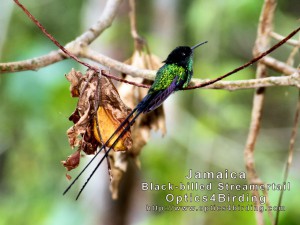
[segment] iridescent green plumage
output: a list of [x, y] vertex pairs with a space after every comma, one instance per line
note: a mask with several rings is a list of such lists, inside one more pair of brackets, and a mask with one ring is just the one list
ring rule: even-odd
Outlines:
[[180, 80], [186, 80], [187, 72], [187, 71], [184, 67], [176, 65], [177, 64], [165, 64], [159, 69], [156, 75], [156, 78], [154, 82], [149, 91], [150, 93], [154, 91], [158, 91], [163, 90], [169, 87], [176, 76], [178, 76]]

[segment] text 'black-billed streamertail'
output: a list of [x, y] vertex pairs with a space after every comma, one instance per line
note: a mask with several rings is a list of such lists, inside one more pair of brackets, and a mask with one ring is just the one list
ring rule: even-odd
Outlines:
[[[84, 168], [73, 181], [64, 192], [65, 195], [68, 191], [91, 163], [97, 156], [110, 142], [119, 132], [119, 135], [105, 153], [105, 154], [97, 165], [94, 169], [81, 189], [77, 196], [76, 201], [95, 172], [117, 143], [126, 133], [134, 123], [138, 116], [142, 113], [146, 113], [150, 112], [154, 110], [158, 107], [173, 93], [179, 90], [186, 88], [189, 84], [193, 75], [193, 51], [198, 47], [208, 42], [206, 41], [196, 45], [192, 47], [185, 46], [181, 46], [177, 47], [170, 53], [165, 61], [162, 62], [166, 63], [157, 71], [156, 77], [146, 96], [142, 100], [133, 110], [120, 125], [110, 137], [102, 146], [100, 149]], [[120, 133], [121, 129], [123, 131]], [[129, 118], [134, 117], [131, 119]]]

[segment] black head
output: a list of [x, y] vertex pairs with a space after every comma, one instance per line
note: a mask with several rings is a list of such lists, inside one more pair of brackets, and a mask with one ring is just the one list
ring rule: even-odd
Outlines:
[[170, 53], [165, 61], [163, 61], [163, 62], [171, 64], [171, 63], [175, 63], [180, 65], [184, 65], [187, 64], [193, 54], [194, 49], [198, 47], [203, 44], [207, 43], [207, 41], [206, 41], [192, 47], [186, 46], [181, 46], [177, 47]]

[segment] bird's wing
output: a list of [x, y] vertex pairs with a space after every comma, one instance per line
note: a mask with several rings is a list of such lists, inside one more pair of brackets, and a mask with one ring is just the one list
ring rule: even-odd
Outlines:
[[172, 93], [178, 89], [178, 83], [177, 85], [178, 76], [176, 76], [171, 83], [166, 89], [158, 91], [155, 91], [151, 93], [148, 93], [148, 94], [142, 101], [140, 105], [141, 107], [141, 111], [145, 113], [152, 111], [159, 107]]

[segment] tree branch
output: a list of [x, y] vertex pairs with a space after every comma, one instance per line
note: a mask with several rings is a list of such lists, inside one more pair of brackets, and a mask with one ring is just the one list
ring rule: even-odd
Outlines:
[[[272, 37], [275, 39], [280, 41], [281, 40], [285, 38], [285, 37], [275, 32], [271, 32], [270, 35]], [[300, 41], [292, 39], [289, 39], [287, 42], [287, 44], [289, 44], [296, 47], [298, 46], [299, 48], [300, 44]]]
[[[290, 139], [289, 146], [288, 158], [286, 162], [284, 175], [283, 180], [283, 184], [286, 184], [288, 177], [291, 165], [292, 164], [293, 154], [295, 150], [295, 144], [298, 131], [300, 115], [300, 92], [298, 89], [298, 100], [296, 106], [296, 110], [294, 118], [294, 122], [292, 130]], [[291, 51], [290, 55], [287, 60], [287, 64], [293, 65], [294, 63], [294, 58], [298, 52], [300, 47], [300, 45], [297, 46], [296, 45], [292, 51]], [[277, 206], [279, 207], [282, 206], [283, 197], [284, 193], [284, 190], [281, 190], [280, 193]], [[279, 223], [279, 216], [280, 212], [278, 210], [276, 213], [275, 221], [274, 225], [278, 225]]]
[[[211, 85], [204, 87], [208, 89], [221, 89], [233, 91], [236, 90], [258, 88], [263, 87], [286, 86], [295, 86], [300, 88], [300, 78], [299, 71], [292, 67], [286, 64], [268, 56], [266, 56], [261, 60], [266, 64], [273, 67], [278, 71], [284, 74], [292, 74], [288, 76], [284, 76], [263, 78], [234, 81], [219, 81]], [[106, 66], [126, 74], [129, 74], [134, 77], [140, 77], [151, 80], [155, 79], [156, 71], [139, 69], [135, 67], [120, 62], [97, 52], [88, 47], [85, 47], [78, 53], [79, 57], [87, 58]], [[0, 63], [0, 73], [11, 72], [16, 72], [30, 70], [35, 70], [60, 61], [66, 59], [65, 55], [54, 51], [46, 55], [22, 61], [6, 63]], [[211, 80], [208, 79], [201, 79], [193, 78], [190, 84], [191, 87], [198, 86]], [[149, 85], [143, 85], [139, 87], [149, 88]], [[108, 71], [103, 73], [108, 77]]]
[[[218, 82], [211, 85], [206, 86], [203, 88], [212, 89], [220, 89], [232, 91], [237, 90], [249, 89], [266, 87], [283, 86], [294, 86], [299, 88], [300, 86], [300, 76], [299, 72], [297, 72], [293, 74], [288, 76], [273, 77], [261, 78], [244, 80], [234, 81], [218, 81]], [[194, 79], [192, 85], [201, 85], [201, 83], [205, 83], [209, 81], [209, 80]]]
[[55, 63], [63, 60], [68, 58], [60, 51], [58, 49], [57, 51], [53, 51], [46, 55], [41, 56], [30, 59], [12, 62], [2, 63], [0, 63], [0, 73], [5, 73], [18, 72], [30, 70], [34, 70], [36, 71], [39, 69]]
[[[256, 171], [254, 154], [256, 141], [259, 133], [262, 113], [265, 95], [265, 88], [258, 88], [254, 96], [253, 101], [253, 105], [251, 117], [250, 127], [244, 151], [244, 155], [247, 173], [248, 173], [248, 182], [251, 184], [263, 184], [258, 175]], [[262, 10], [260, 15], [256, 41], [253, 50], [253, 55], [258, 56], [268, 48], [269, 44], [269, 35], [272, 29], [273, 18], [276, 5], [276, 0], [265, 0]], [[266, 77], [267, 73], [267, 66], [262, 62], [258, 62], [256, 73], [256, 78], [262, 78]], [[263, 212], [256, 211], [256, 218], [257, 224], [262, 225], [264, 224]], [[259, 197], [259, 191], [253, 190], [252, 194]], [[255, 202], [255, 204], [258, 208], [260, 206], [260, 202]], [[269, 214], [271, 220], [273, 225], [272, 214]], [[265, 194], [268, 200], [267, 191]], [[269, 201], [265, 203], [269, 206]]]
[[99, 20], [86, 31], [77, 38], [76, 37], [75, 42], [82, 43], [86, 44], [87, 45], [91, 44], [102, 32], [111, 26], [113, 21], [115, 18], [120, 5], [121, 4], [123, 0], [107, 0], [107, 2]]
[[[300, 92], [298, 92], [298, 101], [296, 106], [296, 110], [294, 118], [294, 122], [291, 134], [289, 145], [288, 158], [285, 167], [283, 182], [283, 184], [286, 184], [287, 182], [288, 177], [290, 168], [292, 163], [293, 155], [294, 152], [296, 139], [299, 125], [300, 113]], [[278, 207], [282, 206], [282, 202], [284, 191], [285, 190], [281, 190], [278, 202]], [[278, 225], [279, 223], [279, 211], [277, 211], [275, 221], [275, 225]]]
[[260, 61], [267, 66], [271, 67], [270, 68], [279, 72], [286, 75], [296, 73], [297, 71], [297, 69], [289, 65], [274, 58], [269, 56], [266, 56]]
[[[103, 32], [106, 28], [110, 26], [116, 14], [117, 9], [121, 2], [121, 0], [109, 0], [100, 19], [88, 30], [73, 41], [67, 44], [65, 48], [59, 44], [27, 10], [16, 0], [14, 0], [48, 37], [58, 46], [66, 52], [64, 53], [60, 50], [55, 51], [43, 56], [17, 62], [0, 63], [0, 73], [30, 70], [35, 70], [57, 62], [66, 59], [68, 55], [80, 63], [96, 71], [100, 69], [79, 60], [78, 57], [81, 57], [93, 60], [109, 68], [112, 68], [123, 73], [132, 75], [134, 77], [140, 77], [151, 80], [154, 80], [156, 71], [141, 70], [110, 58], [95, 51], [88, 47], [89, 42], [90, 43]], [[193, 89], [208, 86], [207, 88], [233, 90], [264, 87], [293, 85], [298, 87], [299, 81], [298, 71], [294, 68], [288, 65], [266, 56], [268, 54], [284, 43], [300, 30], [300, 28], [298, 28], [267, 51], [238, 68], [218, 78], [211, 80], [192, 79], [191, 84], [187, 89]], [[259, 60], [267, 65], [285, 74], [294, 74], [289, 77], [272, 77], [269, 79], [259, 79], [244, 81], [245, 80], [220, 82], [220, 80], [236, 72], [245, 68]], [[129, 82], [103, 71], [103, 75], [119, 81], [146, 88], [150, 87], [147, 85], [143, 85], [133, 82]], [[219, 82], [215, 84], [218, 80]]]
[[84, 49], [83, 47], [80, 53], [80, 57], [83, 57], [92, 60], [101, 64], [107, 67], [107, 68], [116, 70], [125, 74], [129, 74], [134, 77], [140, 77], [146, 79], [153, 80], [155, 79], [156, 71], [146, 70], [140, 69], [118, 61], [104, 55], [95, 51], [89, 47], [85, 47]]

